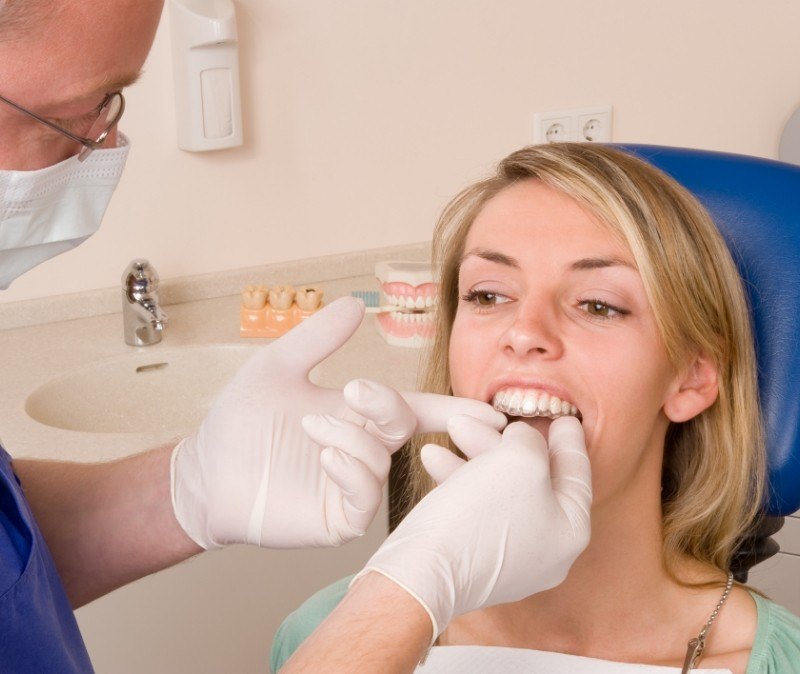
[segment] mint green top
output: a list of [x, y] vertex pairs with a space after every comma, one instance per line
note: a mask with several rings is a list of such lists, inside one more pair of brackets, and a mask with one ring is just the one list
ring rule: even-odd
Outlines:
[[[757, 630], [747, 669], [745, 674], [800, 674], [800, 619], [784, 608], [756, 594], [752, 594], [757, 607], [758, 617]], [[277, 672], [300, 645], [340, 602], [347, 591], [352, 576], [343, 579], [316, 593], [284, 620], [276, 633], [272, 648], [270, 660], [271, 672]]]

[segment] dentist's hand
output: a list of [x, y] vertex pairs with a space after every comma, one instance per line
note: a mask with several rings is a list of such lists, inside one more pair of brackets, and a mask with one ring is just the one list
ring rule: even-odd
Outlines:
[[276, 548], [336, 546], [363, 534], [381, 503], [383, 485], [387, 479], [391, 454], [414, 433], [444, 431], [450, 416], [469, 413], [500, 429], [506, 419], [483, 402], [423, 394], [407, 394], [405, 399], [391, 388], [361, 380], [349, 383], [344, 390], [320, 388], [308, 380], [310, 370], [349, 340], [364, 316], [363, 304], [352, 298], [343, 298], [332, 303], [251, 358], [219, 396], [195, 435], [180, 442], [172, 454], [171, 475], [173, 508], [179, 524], [196, 543], [207, 550], [238, 542]]
[[590, 539], [591, 474], [582, 426], [573, 416], [554, 420], [549, 429], [549, 446], [540, 433], [522, 422], [512, 423], [502, 433], [470, 417], [451, 418], [448, 429], [452, 439], [470, 460], [465, 462], [443, 447], [427, 444], [422, 450], [422, 460], [430, 474], [441, 484], [417, 504], [369, 561], [356, 580], [370, 571], [377, 571], [397, 583], [418, 600], [432, 619], [434, 640], [455, 616], [486, 606], [516, 601], [559, 584]]

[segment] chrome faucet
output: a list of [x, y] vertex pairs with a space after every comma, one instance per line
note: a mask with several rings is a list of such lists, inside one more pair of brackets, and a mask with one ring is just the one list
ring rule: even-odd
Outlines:
[[134, 346], [145, 346], [155, 344], [161, 341], [163, 330], [167, 323], [167, 316], [160, 306], [158, 293], [159, 275], [146, 259], [135, 259], [127, 266], [122, 277], [122, 296], [125, 343]]

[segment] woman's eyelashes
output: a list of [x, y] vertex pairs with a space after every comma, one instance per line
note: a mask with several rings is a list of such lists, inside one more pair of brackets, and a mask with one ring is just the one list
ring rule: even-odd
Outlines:
[[582, 308], [581, 310], [585, 312], [590, 319], [602, 321], [618, 319], [630, 314], [630, 310], [619, 307], [599, 299], [588, 299], [586, 300], [578, 300], [577, 306]]
[[511, 301], [511, 298], [492, 290], [476, 289], [471, 289], [461, 296], [462, 301], [473, 305], [476, 310], [488, 310], [498, 305]]
[[[461, 294], [461, 301], [471, 306], [473, 310], [482, 313], [491, 311], [500, 305], [518, 301], [524, 301], [524, 298], [508, 295], [492, 287], [473, 287]], [[590, 296], [586, 299], [578, 298], [573, 306], [577, 307], [584, 317], [590, 320], [599, 322], [617, 320], [629, 315], [631, 310], [599, 298]]]
[[[617, 320], [631, 314], [630, 310], [597, 298], [578, 299], [576, 305], [586, 318], [595, 321]], [[476, 311], [483, 312], [489, 311], [498, 306], [514, 301], [514, 298], [492, 289], [480, 289], [472, 288], [461, 295], [461, 301], [471, 305]]]

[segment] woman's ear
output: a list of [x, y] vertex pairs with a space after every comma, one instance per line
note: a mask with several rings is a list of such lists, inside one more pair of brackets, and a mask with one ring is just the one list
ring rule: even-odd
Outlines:
[[714, 403], [718, 395], [718, 374], [717, 367], [711, 359], [704, 354], [698, 354], [690, 365], [677, 376], [674, 383], [665, 400], [663, 409], [667, 417], [674, 422], [684, 422], [698, 415]]

